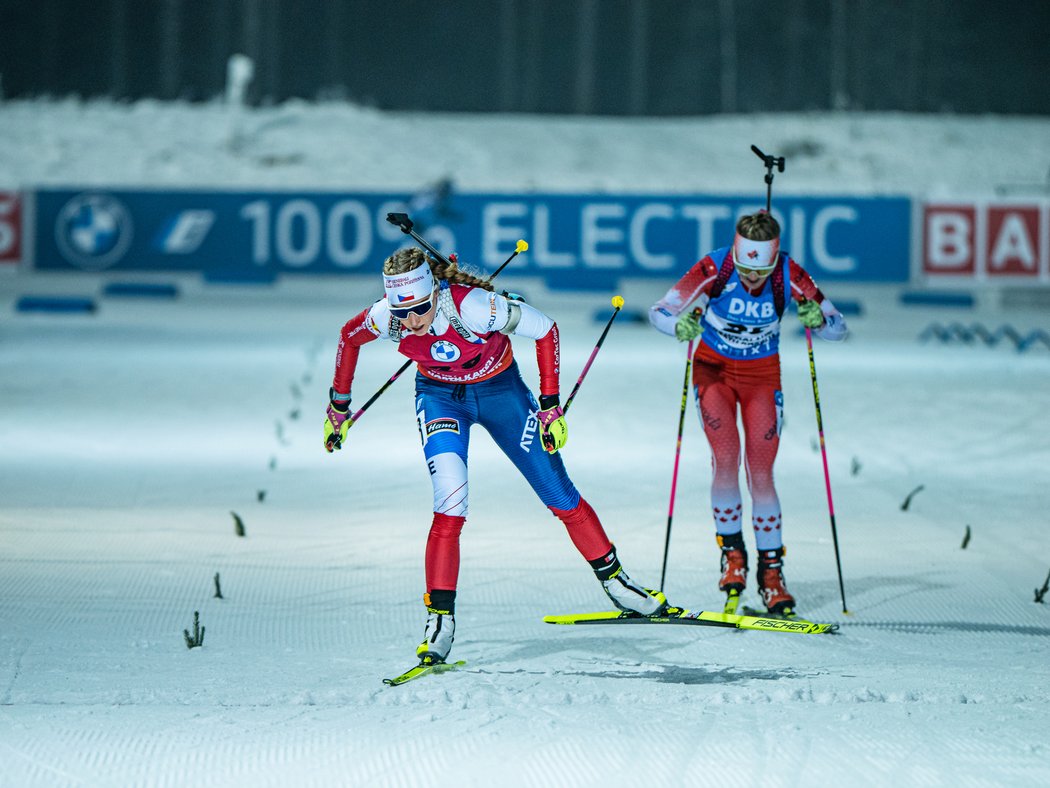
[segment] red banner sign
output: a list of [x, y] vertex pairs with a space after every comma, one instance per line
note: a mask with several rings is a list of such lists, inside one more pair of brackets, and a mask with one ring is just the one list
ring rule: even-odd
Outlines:
[[966, 277], [990, 280], [1035, 280], [1050, 281], [1050, 255], [1048, 240], [1050, 220], [1050, 202], [992, 203], [927, 204], [923, 206], [922, 274], [928, 278], [947, 277]]
[[6, 192], [0, 191], [0, 263], [17, 263], [21, 261], [22, 255], [22, 206], [20, 193], [14, 192]]

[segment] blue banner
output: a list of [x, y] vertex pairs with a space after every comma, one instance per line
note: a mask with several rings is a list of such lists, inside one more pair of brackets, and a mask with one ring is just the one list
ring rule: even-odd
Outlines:
[[[624, 276], [675, 280], [706, 252], [731, 243], [737, 216], [765, 207], [753, 197], [544, 194], [504, 195], [455, 193], [439, 201], [398, 194], [177, 191], [39, 190], [36, 194], [35, 262], [37, 269], [151, 271], [314, 273], [321, 274], [378, 272], [386, 256], [410, 240], [384, 219], [389, 211], [409, 212], [419, 233], [444, 252], [456, 252], [464, 263], [492, 271], [511, 255], [519, 238], [528, 241], [530, 249], [511, 264], [516, 273], [543, 276], [552, 286], [607, 288]], [[820, 281], [907, 282], [910, 273], [911, 201], [904, 197], [778, 197], [773, 211], [784, 229], [781, 246]]]

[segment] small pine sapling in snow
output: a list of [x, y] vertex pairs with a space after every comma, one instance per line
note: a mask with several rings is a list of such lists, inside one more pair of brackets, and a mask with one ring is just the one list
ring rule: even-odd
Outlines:
[[215, 591], [214, 598], [222, 599], [224, 598], [221, 591], [220, 581], [220, 577], [219, 573], [214, 574], [214, 579]]
[[924, 485], [919, 485], [913, 490], [909, 493], [903, 502], [900, 507], [902, 511], [907, 511], [914, 496], [918, 493], [924, 489]]
[[1043, 603], [1043, 600], [1048, 590], [1050, 590], [1050, 573], [1049, 571], [1047, 577], [1041, 589], [1035, 589], [1035, 603]]
[[200, 626], [199, 621], [199, 611], [194, 611], [194, 632], [192, 638], [189, 631], [184, 629], [184, 637], [188, 648], [191, 649], [202, 646], [205, 632], [205, 627]]

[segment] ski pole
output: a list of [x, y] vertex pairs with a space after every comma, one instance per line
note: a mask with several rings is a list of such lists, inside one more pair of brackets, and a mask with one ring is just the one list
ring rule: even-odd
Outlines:
[[[406, 213], [388, 213], [386, 218], [388, 222], [399, 227], [403, 233], [408, 234], [428, 252], [437, 259], [447, 265], [451, 265], [451, 261], [421, 236], [413, 228], [413, 223]], [[525, 252], [528, 248], [528, 244], [523, 240], [519, 240], [516, 245], [516, 250], [485, 280], [490, 282], [514, 259], [519, 252]]]
[[413, 230], [413, 223], [406, 213], [396, 213], [392, 212], [387, 214], [386, 218], [388, 222], [399, 227], [403, 233], [409, 235], [427, 251], [438, 260], [450, 266], [452, 262], [420, 235]]
[[[832, 495], [823, 429], [812, 339], [811, 328], [805, 327], [807, 344], [818, 431], [822, 457], [831, 526], [843, 613], [849, 614], [846, 604]], [[764, 163], [766, 167], [765, 183], [767, 184], [767, 212], [771, 212], [771, 192], [774, 175], [773, 168], [782, 173], [785, 166], [785, 158], [764, 154], [756, 145], [751, 145], [752, 150]]]
[[490, 282], [516, 257], [518, 253], [523, 252], [528, 250], [528, 243], [522, 239], [519, 239], [516, 244], [515, 251], [488, 277], [486, 281]]
[[673, 516], [680, 455], [683, 435], [684, 423], [688, 400], [689, 382], [693, 353], [693, 340], [689, 340], [687, 347], [687, 356], [685, 368], [675, 455], [671, 487], [669, 509], [665, 540], [665, 545], [661, 577], [660, 590], [663, 590], [665, 581]]
[[845, 598], [836, 525], [823, 427], [811, 331], [807, 326], [805, 330], [815, 407], [816, 416], [823, 466], [835, 556], [843, 613], [849, 615]]
[[351, 416], [350, 423], [351, 428], [366, 410], [406, 371], [413, 361], [410, 359], [405, 362], [369, 399], [364, 405]]
[[599, 339], [581, 373], [562, 410], [563, 414], [567, 412], [604, 341], [609, 331], [614, 320], [624, 304], [624, 299], [618, 295], [612, 298], [611, 301], [614, 311], [606, 325]]
[[[449, 260], [438, 252], [435, 248], [412, 230], [412, 223], [407, 214], [399, 214], [389, 213], [386, 219], [393, 224], [397, 224], [405, 233], [409, 234], [427, 250], [437, 258], [447, 264], [451, 264]], [[405, 361], [402, 365], [369, 399], [361, 408], [354, 413], [350, 419], [350, 428], [354, 425], [361, 416], [414, 362], [410, 359]], [[515, 250], [494, 273], [485, 280], [489, 282], [501, 271], [520, 253], [528, 250], [528, 243], [520, 238], [516, 244]]]

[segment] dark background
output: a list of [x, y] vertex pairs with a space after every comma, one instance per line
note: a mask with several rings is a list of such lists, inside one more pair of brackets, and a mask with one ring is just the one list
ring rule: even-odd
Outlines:
[[255, 62], [255, 77], [248, 94], [250, 104], [267, 104], [295, 97], [307, 99], [343, 98], [384, 109], [669, 116], [735, 112], [830, 110], [1050, 114], [1050, 42], [1050, 0], [627, 0], [404, 0], [390, 2], [339, 0], [0, 0], [0, 78], [4, 97], [62, 96], [209, 100], [223, 94], [228, 56], [242, 52]]

